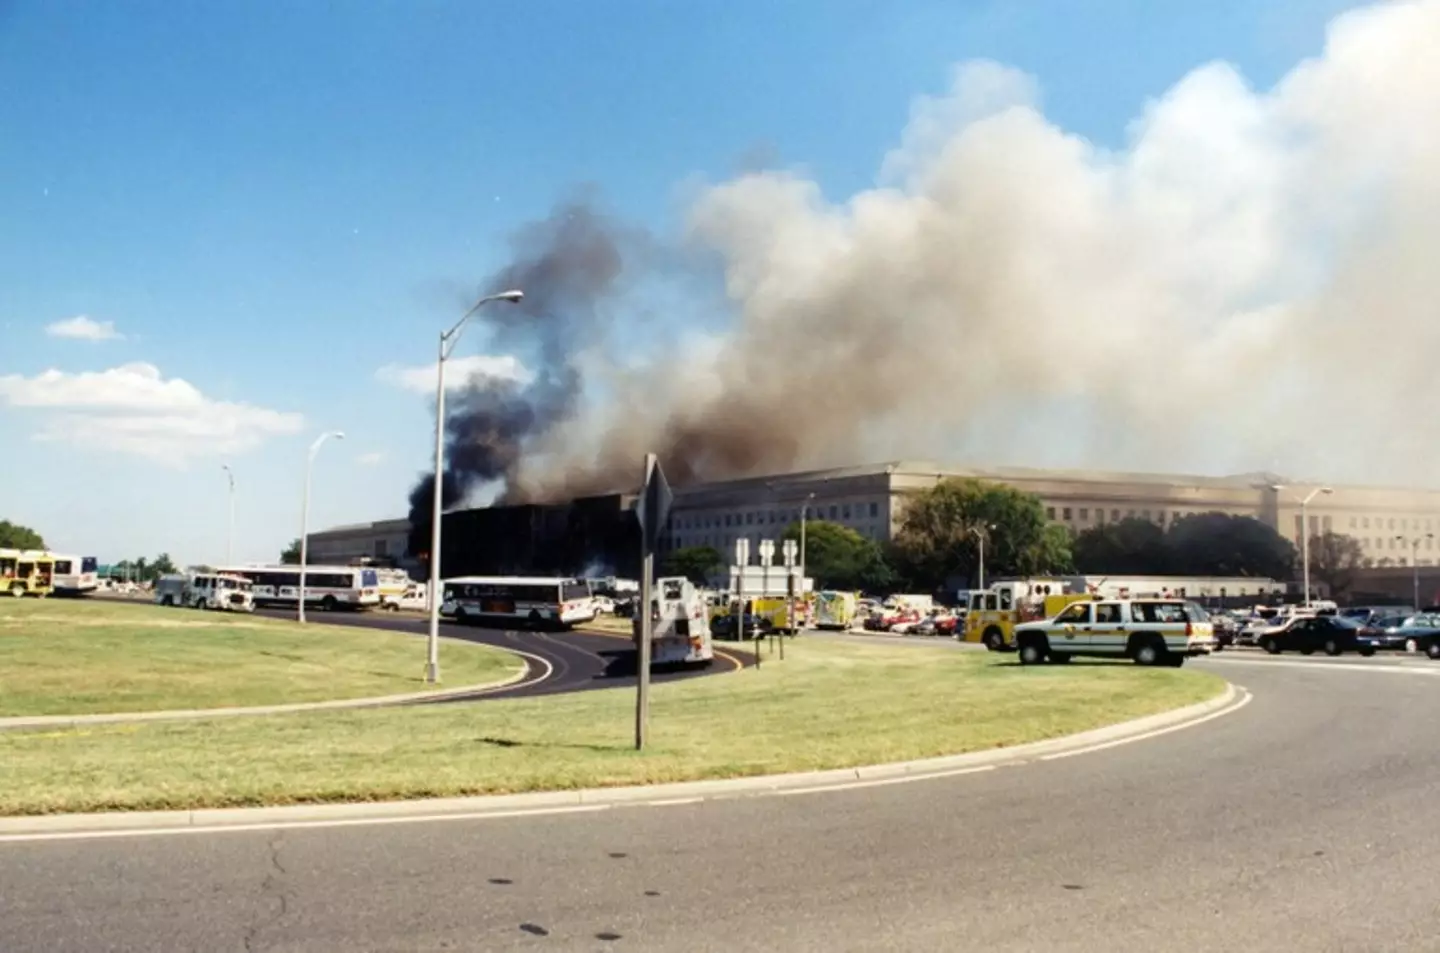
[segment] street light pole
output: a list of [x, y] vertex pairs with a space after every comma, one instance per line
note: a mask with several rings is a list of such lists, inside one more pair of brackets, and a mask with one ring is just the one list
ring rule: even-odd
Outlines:
[[222, 468], [226, 473], [228, 480], [228, 492], [229, 514], [225, 562], [227, 569], [233, 565], [233, 544], [235, 520], [235, 509], [234, 502], [235, 482], [233, 472], [229, 465], [222, 464]]
[[[1323, 494], [1328, 495], [1333, 493], [1333, 489], [1329, 487], [1317, 487], [1300, 501], [1302, 556], [1304, 595], [1304, 606], [1308, 609], [1311, 605], [1309, 547], [1310, 531], [1307, 517], [1308, 505], [1319, 495]], [[1275, 484], [1270, 488], [1278, 493], [1285, 489], [1284, 485]]]
[[1428, 533], [1423, 536], [1408, 538], [1402, 535], [1397, 535], [1395, 539], [1409, 544], [1412, 551], [1411, 559], [1414, 609], [1418, 613], [1422, 607], [1420, 603], [1420, 591], [1418, 551], [1420, 545], [1425, 540], [1434, 538], [1434, 533]]
[[344, 439], [344, 432], [332, 431], [320, 435], [311, 445], [308, 452], [305, 476], [304, 494], [302, 500], [302, 522], [300, 542], [300, 561], [298, 595], [298, 622], [303, 624], [306, 620], [305, 606], [306, 600], [306, 579], [308, 559], [308, 514], [311, 490], [313, 465], [319, 448], [329, 438]]
[[986, 533], [995, 528], [993, 524], [989, 524], [982, 528], [970, 527], [969, 532], [977, 536], [979, 561], [977, 589], [985, 590], [985, 551]]
[[806, 574], [806, 538], [808, 509], [816, 494], [812, 491], [806, 496], [802, 505], [801, 514], [799, 561], [800, 565], [800, 575], [803, 582]]
[[440, 333], [437, 366], [437, 388], [433, 491], [429, 583], [428, 587], [429, 619], [427, 649], [426, 682], [436, 685], [440, 679], [438, 649], [441, 563], [442, 491], [444, 464], [445, 380], [445, 364], [466, 323], [482, 306], [494, 301], [520, 302], [523, 298], [523, 291], [512, 290], [480, 298], [448, 331]]

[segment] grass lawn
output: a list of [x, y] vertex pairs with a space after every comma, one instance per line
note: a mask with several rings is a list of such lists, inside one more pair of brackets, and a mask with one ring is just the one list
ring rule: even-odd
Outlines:
[[[26, 600], [0, 599], [0, 716], [75, 714], [264, 705], [397, 694], [424, 690], [424, 640], [394, 632], [319, 624], [304, 625], [260, 617], [94, 600]], [[442, 650], [443, 670], [448, 687], [497, 681], [518, 672], [523, 664], [514, 656], [483, 646], [447, 641]]]
[[631, 619], [605, 615], [600, 615], [590, 622], [577, 626], [581, 630], [592, 630], [625, 635], [633, 635], [633, 623]]
[[650, 751], [632, 751], [633, 691], [619, 690], [453, 705], [0, 734], [0, 813], [185, 808], [518, 792], [737, 776], [851, 766], [994, 748], [1080, 731], [1204, 700], [1223, 692], [1223, 680], [1204, 673], [1113, 664], [1019, 667], [1012, 657], [925, 647], [847, 644], [803, 637], [787, 647], [787, 661], [767, 660], [762, 669], [654, 685]]

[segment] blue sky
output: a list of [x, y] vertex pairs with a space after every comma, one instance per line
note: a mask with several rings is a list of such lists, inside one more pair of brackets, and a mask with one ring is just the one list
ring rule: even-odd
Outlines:
[[[430, 453], [431, 396], [376, 379], [385, 365], [422, 366], [432, 358], [435, 334], [463, 310], [465, 293], [504, 261], [506, 233], [589, 182], [618, 214], [663, 232], [674, 228], [688, 187], [728, 177], [755, 155], [807, 170], [834, 199], [873, 185], [882, 156], [896, 144], [915, 96], [945, 89], [954, 63], [984, 56], [1035, 74], [1052, 121], [1099, 143], [1119, 146], [1136, 111], [1202, 62], [1225, 58], [1263, 88], [1322, 43], [1325, 20], [1348, 5], [1331, 0], [1162, 4], [1137, 0], [971, 2], [826, 0], [654, 2], [428, 2], [60, 4], [0, 2], [0, 447], [0, 515], [39, 528], [53, 547], [113, 559], [165, 550], [190, 563], [224, 556], [227, 462], [238, 476], [236, 558], [270, 559], [298, 530], [305, 447], [321, 430], [344, 429], [348, 439], [325, 446], [316, 465], [311, 527], [404, 514], [405, 495]], [[461, 343], [460, 356], [484, 351], [480, 337]], [[152, 415], [126, 430], [127, 413]]]

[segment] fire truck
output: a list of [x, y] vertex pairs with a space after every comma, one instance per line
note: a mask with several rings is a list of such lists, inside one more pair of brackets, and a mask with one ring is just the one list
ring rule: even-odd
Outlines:
[[[685, 577], [663, 577], [655, 580], [651, 595], [651, 666], [686, 664], [709, 665], [713, 660], [713, 648], [709, 622], [709, 613], [706, 596]], [[637, 612], [633, 625], [633, 638], [638, 647], [641, 634], [641, 620]]]
[[1065, 580], [1056, 577], [998, 582], [984, 590], [970, 590], [963, 630], [956, 634], [961, 641], [984, 643], [991, 651], [1014, 650], [1013, 629], [1017, 624], [1054, 617], [1070, 603], [1097, 598], [1092, 592], [1071, 592]]

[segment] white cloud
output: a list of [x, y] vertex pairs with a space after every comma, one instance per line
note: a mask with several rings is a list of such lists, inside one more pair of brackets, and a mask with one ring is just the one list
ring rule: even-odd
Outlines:
[[361, 454], [356, 457], [357, 464], [368, 467], [379, 466], [386, 458], [386, 454], [382, 451], [376, 451]]
[[194, 457], [236, 453], [252, 449], [269, 437], [296, 433], [304, 426], [303, 416], [244, 404], [209, 399], [190, 383], [180, 378], [165, 379], [158, 368], [148, 363], [131, 363], [100, 372], [69, 373], [51, 369], [32, 377], [0, 374], [0, 403], [41, 413], [41, 427], [35, 438], [138, 455], [168, 464], [182, 465]]
[[[458, 390], [487, 382], [502, 382], [527, 383], [534, 375], [513, 355], [474, 355], [450, 359], [446, 363], [446, 391]], [[431, 393], [435, 390], [437, 370], [434, 363], [420, 366], [387, 365], [376, 372], [377, 378], [386, 383], [418, 393]]]
[[120, 339], [124, 337], [116, 330], [112, 321], [96, 321], [85, 315], [80, 315], [75, 317], [55, 322], [46, 327], [46, 333], [53, 337], [91, 341], [95, 342]]

